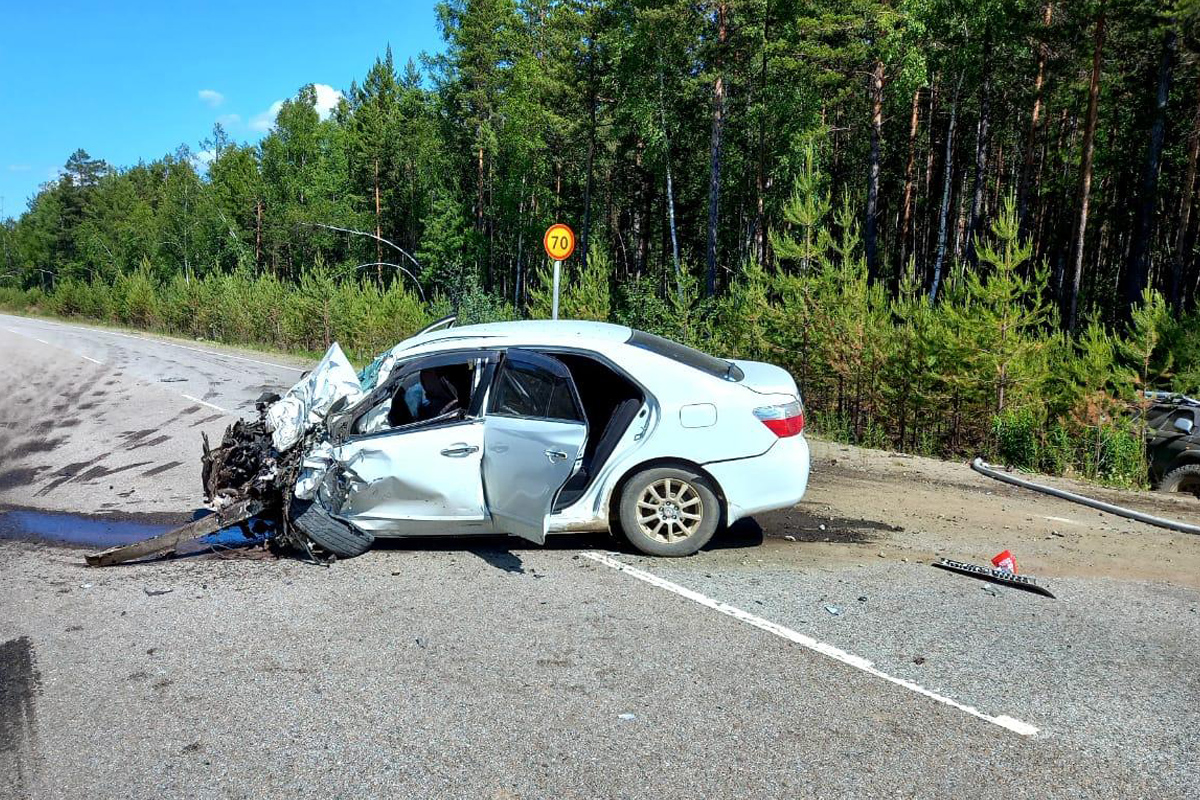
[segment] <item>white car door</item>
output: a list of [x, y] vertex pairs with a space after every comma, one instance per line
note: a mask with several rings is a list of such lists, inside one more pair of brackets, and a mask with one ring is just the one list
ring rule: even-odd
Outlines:
[[586, 419], [573, 381], [565, 365], [553, 357], [513, 348], [507, 351], [492, 383], [484, 423], [483, 478], [487, 504], [496, 530], [518, 536], [539, 544], [544, 543], [551, 509], [560, 490], [578, 467], [587, 436]]
[[488, 519], [481, 482], [481, 468], [484, 427], [483, 420], [467, 420], [448, 424], [394, 430], [349, 440], [339, 448], [336, 455], [343, 476], [352, 486], [337, 514], [365, 530], [381, 534], [414, 535], [441, 535], [486, 530]]
[[383, 535], [440, 535], [491, 531], [490, 518], [483, 494], [482, 471], [484, 436], [481, 389], [496, 357], [494, 353], [469, 352], [428, 357], [396, 369], [393, 376], [364, 400], [335, 449], [343, 500], [336, 514], [369, 531]]

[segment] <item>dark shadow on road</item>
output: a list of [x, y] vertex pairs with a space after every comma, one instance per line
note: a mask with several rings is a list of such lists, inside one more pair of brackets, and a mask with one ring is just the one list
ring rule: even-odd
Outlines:
[[505, 572], [516, 574], [525, 574], [526, 571], [520, 556], [508, 549], [485, 547], [475, 547], [467, 550], [492, 566]]
[[851, 544], [862, 544], [875, 541], [877, 532], [903, 532], [902, 527], [875, 520], [837, 517], [819, 513], [802, 505], [794, 508], [760, 514], [758, 519], [764, 537], [774, 539], [790, 536], [799, 542], [833, 542]]
[[759, 547], [763, 544], [765, 533], [757, 518], [744, 518], [725, 529], [718, 531], [708, 545], [702, 548], [707, 551], [716, 550]]

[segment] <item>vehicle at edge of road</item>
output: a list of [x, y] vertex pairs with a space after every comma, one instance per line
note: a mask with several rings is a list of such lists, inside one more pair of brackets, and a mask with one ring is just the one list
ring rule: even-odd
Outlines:
[[665, 338], [606, 323], [567, 321], [522, 321], [424, 331], [387, 351], [355, 377], [335, 344], [314, 371], [265, 412], [279, 452], [299, 443], [306, 448], [288, 511], [293, 525], [325, 550], [344, 558], [367, 550], [374, 538], [508, 533], [540, 544], [552, 533], [607, 530], [621, 533], [640, 551], [659, 556], [687, 556], [705, 545], [719, 527], [755, 513], [794, 506], [806, 491], [809, 469], [802, 403], [794, 380], [783, 368], [760, 362], [719, 359]]
[[1152, 485], [1159, 491], [1190, 493], [1200, 498], [1200, 401], [1180, 395], [1158, 392], [1145, 392], [1146, 397], [1154, 402], [1145, 413], [1146, 429], [1145, 438]]

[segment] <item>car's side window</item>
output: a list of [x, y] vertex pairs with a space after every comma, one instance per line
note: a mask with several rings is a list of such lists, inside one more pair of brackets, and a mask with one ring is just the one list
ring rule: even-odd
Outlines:
[[555, 374], [535, 364], [524, 361], [510, 359], [501, 371], [497, 384], [493, 389], [489, 412], [495, 415], [573, 421], [583, 421], [583, 417], [571, 388], [569, 377]]
[[353, 434], [368, 434], [435, 421], [453, 420], [464, 416], [470, 408], [472, 395], [477, 385], [481, 365], [478, 359], [471, 359], [462, 363], [447, 364], [404, 372], [391, 385], [389, 393], [375, 402], [373, 406], [355, 421], [352, 430]]

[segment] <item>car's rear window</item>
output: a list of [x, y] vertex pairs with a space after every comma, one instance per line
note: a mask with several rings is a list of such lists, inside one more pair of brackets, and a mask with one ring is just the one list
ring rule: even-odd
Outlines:
[[645, 332], [634, 330], [626, 344], [649, 351], [699, 370], [715, 377], [735, 382], [743, 380], [744, 375], [741, 369], [731, 362], [707, 354], [672, 340]]

